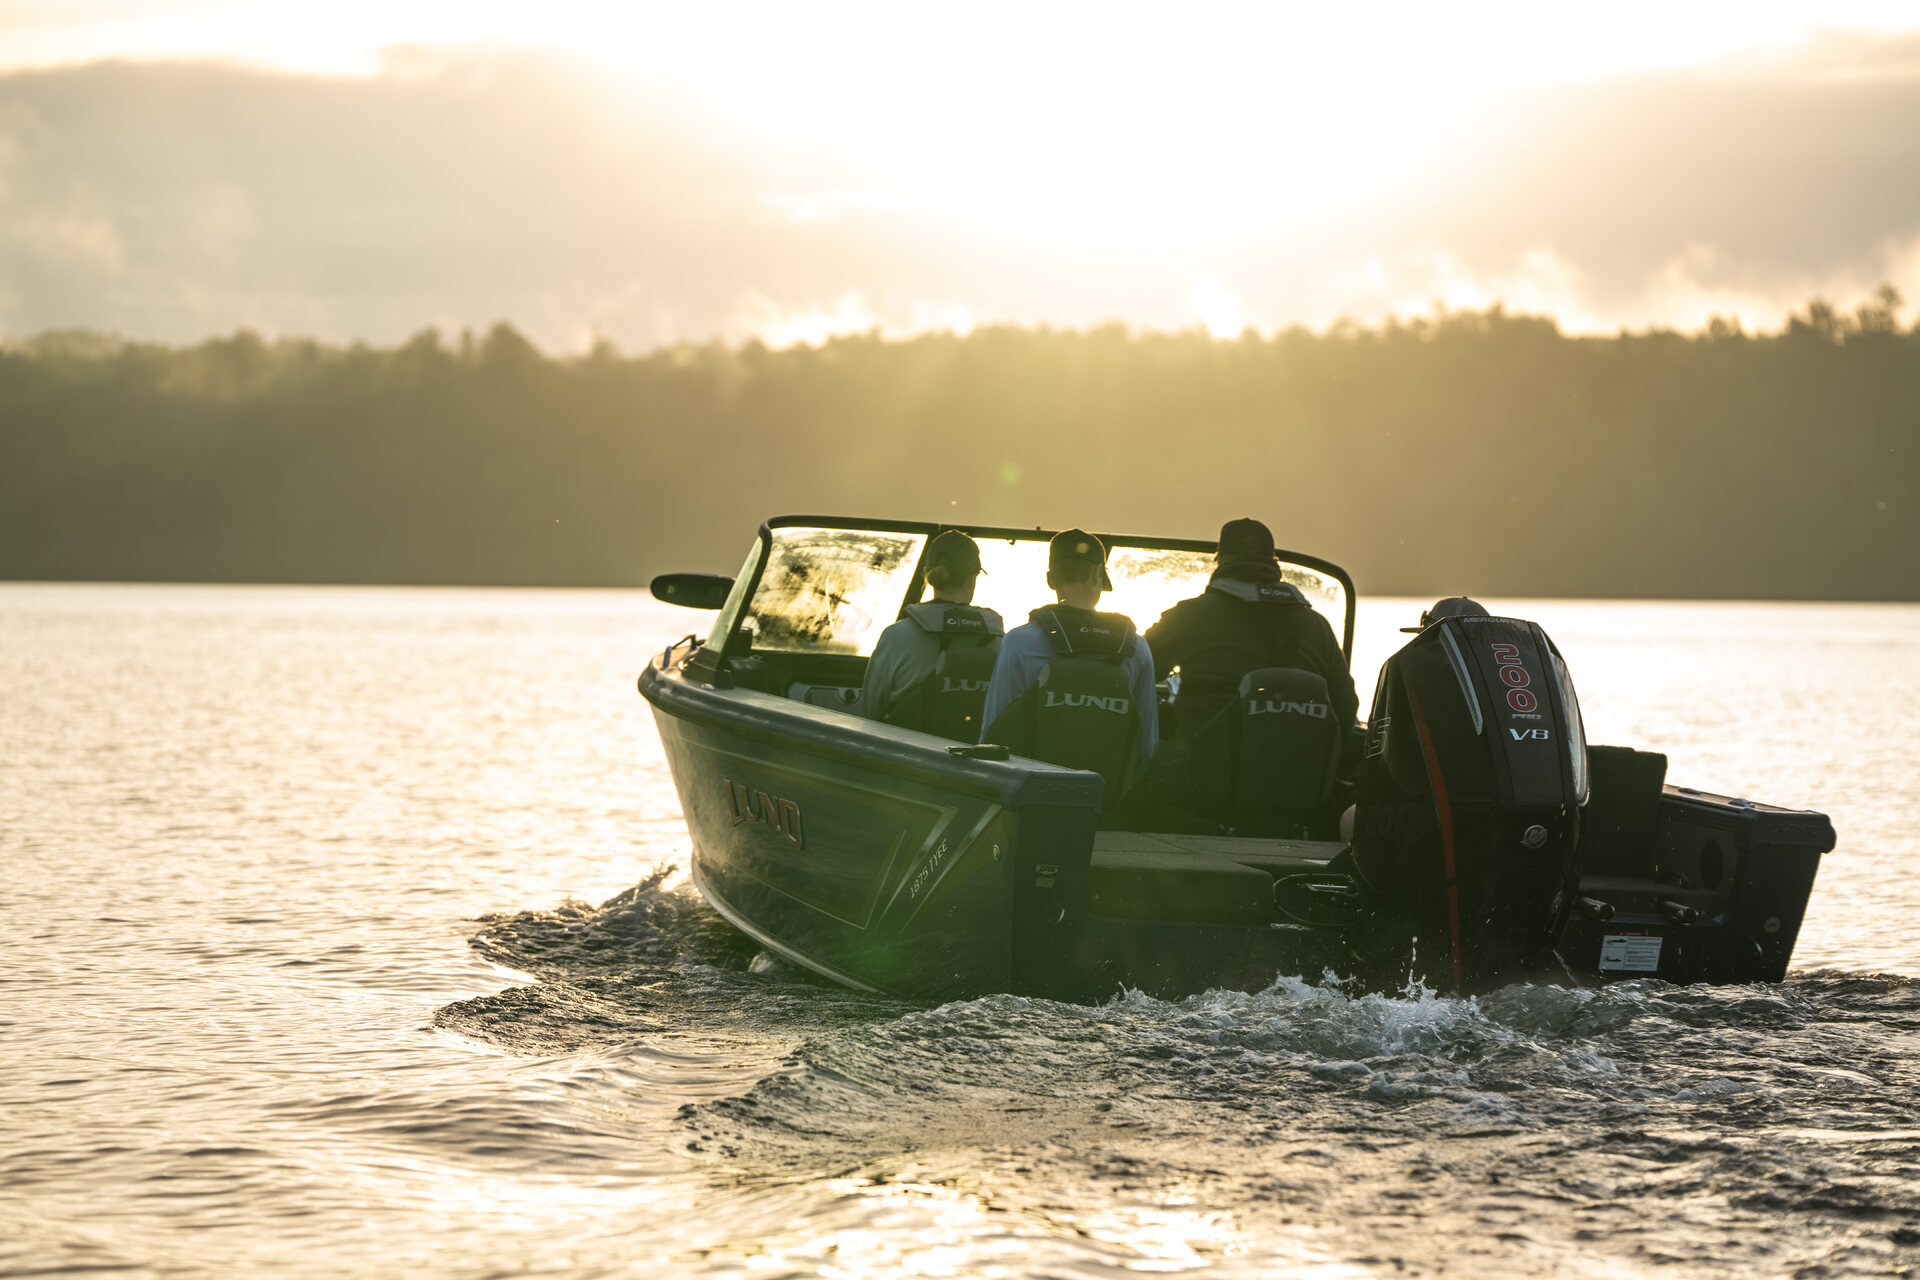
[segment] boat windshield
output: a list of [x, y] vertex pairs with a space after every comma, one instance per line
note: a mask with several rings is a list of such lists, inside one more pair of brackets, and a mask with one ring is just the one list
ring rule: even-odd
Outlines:
[[915, 569], [928, 536], [922, 534], [824, 528], [784, 527], [773, 530], [767, 561], [748, 611], [755, 631], [754, 647], [766, 651], [871, 655], [884, 628], [896, 620], [915, 575]]
[[[764, 568], [747, 609], [757, 651], [870, 656], [882, 631], [900, 616], [903, 607], [921, 598], [916, 571], [930, 532], [909, 529], [885, 530], [798, 525], [771, 527]], [[1102, 610], [1126, 614], [1143, 633], [1174, 603], [1202, 593], [1214, 567], [1211, 549], [1132, 545], [1117, 537], [1110, 545], [1107, 569], [1115, 587], [1101, 599]], [[974, 603], [998, 611], [1010, 627], [1025, 621], [1029, 612], [1056, 599], [1045, 583], [1049, 543], [1041, 532], [971, 531], [979, 544], [984, 572], [977, 584]], [[1314, 567], [1281, 560], [1281, 572], [1327, 620], [1336, 637], [1344, 636], [1349, 605], [1347, 588], [1339, 577]], [[720, 629], [728, 628], [736, 603], [730, 600]]]
[[[1127, 615], [1143, 633], [1170, 607], [1203, 592], [1215, 567], [1212, 551], [1135, 547], [1119, 543], [1109, 549], [1107, 568], [1114, 587], [1100, 600], [1100, 610]], [[1011, 627], [1025, 621], [1030, 611], [1053, 602], [1056, 596], [1045, 584], [1049, 547], [1047, 541], [1023, 539], [1009, 541], [979, 539], [983, 573], [976, 586], [975, 604], [997, 610]], [[1294, 584], [1329, 622], [1337, 638], [1344, 633], [1347, 591], [1338, 579], [1305, 566], [1282, 563], [1282, 578]]]

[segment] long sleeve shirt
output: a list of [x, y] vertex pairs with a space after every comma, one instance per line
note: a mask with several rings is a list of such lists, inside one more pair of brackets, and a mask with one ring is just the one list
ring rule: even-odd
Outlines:
[[929, 632], [911, 619], [900, 619], [884, 630], [869, 661], [864, 680], [860, 711], [867, 719], [884, 720], [900, 698], [910, 691], [933, 671], [941, 650], [939, 635]]

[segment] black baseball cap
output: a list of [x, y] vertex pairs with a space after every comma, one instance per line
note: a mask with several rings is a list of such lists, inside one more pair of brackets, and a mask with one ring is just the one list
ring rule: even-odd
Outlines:
[[1109, 591], [1113, 589], [1111, 580], [1105, 569], [1106, 549], [1097, 537], [1078, 528], [1061, 532], [1051, 539], [1049, 550], [1049, 571], [1064, 564], [1091, 564], [1100, 567], [1102, 591]]
[[1218, 542], [1219, 559], [1223, 563], [1235, 561], [1272, 561], [1276, 550], [1271, 531], [1261, 522], [1250, 517], [1228, 521], [1221, 529]]
[[970, 576], [983, 572], [978, 545], [972, 538], [959, 530], [949, 529], [938, 534], [928, 542], [925, 554], [925, 563], [928, 570], [938, 566], [945, 566], [959, 576]]
[[1418, 633], [1434, 622], [1447, 617], [1490, 617], [1489, 611], [1482, 605], [1468, 597], [1461, 596], [1444, 598], [1422, 613], [1419, 626], [1399, 628], [1404, 633]]

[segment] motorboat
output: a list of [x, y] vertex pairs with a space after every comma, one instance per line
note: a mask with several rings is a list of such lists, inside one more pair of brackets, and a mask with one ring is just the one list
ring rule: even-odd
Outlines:
[[[1006, 743], [956, 739], [861, 714], [865, 668], [882, 631], [922, 600], [929, 540], [956, 527], [977, 541], [983, 570], [974, 603], [1016, 622], [1053, 599], [1044, 582], [1051, 531], [792, 515], [763, 523], [737, 575], [668, 574], [652, 582], [657, 599], [717, 612], [711, 632], [666, 646], [640, 674], [689, 829], [693, 883], [718, 913], [773, 954], [847, 986], [933, 1001], [1009, 992], [1090, 1003], [1129, 988], [1168, 998], [1212, 988], [1261, 989], [1283, 973], [1469, 992], [1518, 978], [1585, 984], [1641, 977], [1675, 983], [1777, 983], [1786, 973], [1821, 857], [1836, 841], [1826, 816], [1669, 785], [1662, 754], [1586, 743], [1571, 671], [1545, 631], [1523, 618], [1444, 617], [1423, 628], [1383, 668], [1364, 726], [1335, 726], [1283, 669], [1250, 674], [1211, 749], [1191, 753], [1201, 810], [1168, 816], [1113, 803], [1126, 778], [1019, 754]], [[1100, 606], [1146, 623], [1207, 587], [1217, 546], [1205, 541], [1102, 534], [1112, 588]], [[1347, 572], [1317, 557], [1278, 551], [1280, 578], [1325, 619], [1351, 663], [1357, 597]], [[1178, 695], [1170, 679], [1146, 714], [1165, 716]]]

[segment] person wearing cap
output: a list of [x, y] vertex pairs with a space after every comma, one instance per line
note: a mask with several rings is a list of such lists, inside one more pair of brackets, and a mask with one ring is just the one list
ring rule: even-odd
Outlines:
[[993, 645], [1004, 632], [1004, 623], [994, 610], [971, 607], [978, 576], [982, 571], [979, 550], [972, 537], [952, 528], [936, 535], [928, 544], [924, 556], [924, 583], [933, 591], [931, 600], [905, 607], [902, 617], [883, 631], [868, 662], [860, 708], [868, 718], [893, 720], [903, 697], [930, 677], [941, 653], [948, 648]]
[[1458, 596], [1441, 599], [1431, 608], [1422, 612], [1419, 625], [1399, 628], [1402, 633], [1416, 634], [1424, 630], [1433, 623], [1447, 617], [1490, 617], [1489, 611], [1485, 607], [1468, 597]]
[[995, 610], [971, 607], [981, 563], [978, 546], [966, 533], [949, 529], [933, 537], [925, 551], [925, 582], [933, 591], [932, 600], [906, 607], [904, 616], [883, 631], [870, 658], [864, 681], [860, 709], [867, 718], [898, 723], [909, 713], [907, 698], [932, 676], [942, 653], [948, 649], [997, 645], [1006, 628]]
[[1188, 739], [1232, 700], [1243, 676], [1264, 667], [1291, 667], [1311, 672], [1325, 679], [1335, 714], [1343, 725], [1355, 725], [1359, 701], [1345, 655], [1330, 626], [1297, 589], [1280, 578], [1271, 531], [1258, 520], [1243, 518], [1227, 522], [1221, 529], [1213, 574], [1204, 593], [1170, 607], [1145, 635], [1155, 657], [1157, 679], [1179, 668], [1180, 688], [1174, 702], [1176, 740]]
[[1069, 529], [1050, 540], [1046, 585], [1056, 593], [1057, 603], [1031, 611], [1029, 621], [1007, 632], [989, 683], [981, 724], [988, 727], [1039, 679], [1041, 672], [1061, 654], [1055, 636], [1085, 637], [1090, 652], [1103, 648], [1123, 655], [1118, 662], [1131, 688], [1132, 704], [1139, 716], [1138, 761], [1143, 766], [1158, 748], [1154, 663], [1150, 645], [1135, 633], [1134, 623], [1123, 615], [1096, 611], [1101, 596], [1113, 586], [1105, 568], [1106, 552], [1098, 537], [1079, 529]]

